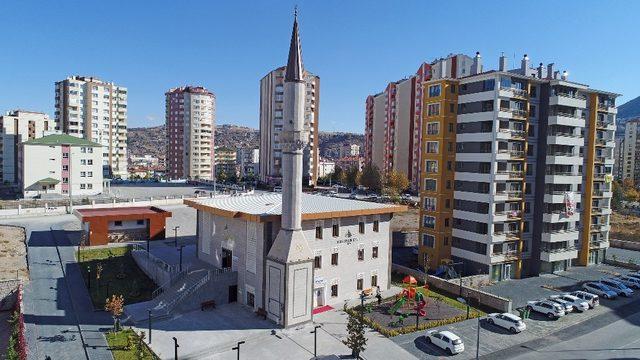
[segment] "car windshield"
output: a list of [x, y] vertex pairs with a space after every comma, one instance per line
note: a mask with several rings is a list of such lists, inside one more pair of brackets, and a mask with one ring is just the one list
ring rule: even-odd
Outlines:
[[463, 344], [462, 343], [461, 339], [456, 339], [451, 342], [455, 345]]

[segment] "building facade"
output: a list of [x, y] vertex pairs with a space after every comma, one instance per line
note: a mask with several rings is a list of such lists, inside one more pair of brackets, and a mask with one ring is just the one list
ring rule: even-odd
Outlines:
[[[282, 148], [283, 110], [286, 105], [284, 97], [284, 76], [286, 72], [286, 66], [271, 71], [260, 80], [260, 158], [259, 165], [261, 181], [277, 184], [281, 183], [282, 159]], [[314, 185], [318, 176], [319, 149], [318, 145], [320, 100], [320, 77], [305, 70], [304, 76], [305, 86], [305, 129], [310, 133], [310, 140], [304, 152], [303, 165], [305, 169], [305, 179], [306, 185]]]
[[2, 138], [0, 140], [0, 180], [4, 184], [17, 184], [18, 178], [18, 153], [19, 145], [23, 142], [45, 136], [54, 130], [54, 125], [47, 114], [36, 112], [21, 110], [13, 110], [0, 117], [0, 130]]
[[636, 185], [640, 183], [640, 119], [627, 120], [624, 126], [625, 131], [621, 142], [622, 148], [620, 149], [619, 164], [618, 163], [620, 179], [632, 179]]
[[423, 89], [423, 165], [421, 191], [420, 263], [433, 270], [450, 261], [463, 264], [458, 270], [466, 274], [489, 274], [494, 281], [563, 270], [575, 265], [583, 265], [602, 262], [608, 242], [611, 186], [614, 159], [615, 103], [616, 94], [592, 89], [585, 85], [569, 81], [567, 75], [554, 71], [553, 64], [532, 68], [526, 55], [518, 68], [508, 70], [506, 58], [500, 57], [498, 70], [482, 71], [482, 57], [478, 53], [471, 64], [470, 75], [456, 79], [426, 82]]
[[409, 180], [413, 189], [418, 190], [420, 186], [420, 177], [423, 163], [422, 158], [422, 149], [423, 93], [424, 83], [433, 79], [456, 78], [470, 74], [471, 58], [465, 55], [457, 54], [438, 59], [430, 63], [422, 63], [415, 74], [407, 78], [394, 82], [389, 83], [383, 92], [368, 97], [365, 104], [365, 137], [364, 162], [373, 164], [386, 174], [393, 170], [405, 174]]
[[102, 165], [103, 155], [100, 151], [103, 145], [65, 134], [54, 134], [26, 141], [19, 146], [18, 166], [19, 176], [18, 182], [24, 197], [33, 197], [47, 195], [78, 196], [89, 196], [103, 193], [103, 178]]
[[186, 86], [171, 89], [165, 93], [166, 113], [165, 117], [167, 145], [166, 154], [166, 174], [169, 179], [198, 179], [213, 180], [216, 99], [214, 94], [202, 86]]
[[335, 172], [336, 164], [334, 161], [325, 159], [320, 159], [318, 166], [318, 176], [321, 178], [329, 175], [334, 173]]
[[73, 76], [55, 83], [55, 117], [56, 129], [66, 134], [88, 140], [102, 145], [103, 164], [103, 173], [105, 177], [126, 179], [128, 175], [127, 168], [127, 106], [128, 90], [124, 87], [92, 77], [82, 76]]
[[237, 163], [239, 167], [240, 175], [241, 178], [256, 178], [259, 170], [259, 156], [260, 152], [258, 148], [241, 148], [237, 150]]
[[359, 156], [360, 154], [360, 146], [356, 144], [352, 144], [346, 143], [341, 146], [340, 151], [340, 157], [350, 157]]
[[228, 177], [236, 176], [238, 175], [237, 156], [237, 150], [235, 149], [224, 147], [215, 147], [215, 158], [214, 156], [215, 163], [216, 177], [223, 173]]

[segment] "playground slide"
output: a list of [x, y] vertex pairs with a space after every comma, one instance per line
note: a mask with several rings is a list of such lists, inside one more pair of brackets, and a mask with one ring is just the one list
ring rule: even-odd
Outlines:
[[402, 297], [394, 303], [394, 305], [390, 308], [389, 313], [391, 315], [395, 315], [396, 312], [403, 306], [406, 301], [406, 297], [404, 296]]
[[418, 312], [419, 316], [423, 317], [426, 315], [426, 311], [424, 309], [425, 305], [426, 307], [426, 303], [422, 298], [418, 303], [417, 307], [414, 309]]

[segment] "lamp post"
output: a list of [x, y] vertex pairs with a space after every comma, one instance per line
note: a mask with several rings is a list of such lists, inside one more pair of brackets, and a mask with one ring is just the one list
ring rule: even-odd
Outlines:
[[146, 242], [147, 253], [147, 257], [149, 257], [150, 253], [150, 237], [147, 237]]
[[88, 281], [88, 288], [90, 291], [91, 287], [91, 270], [90, 265], [87, 265]]
[[[476, 360], [480, 359], [479, 358], [479, 352], [480, 334], [480, 327], [481, 329], [480, 322], [480, 318], [478, 315], [477, 322], [477, 329], [476, 354]], [[478, 306], [478, 304], [475, 305]], [[479, 303], [479, 300], [478, 301]]]
[[178, 350], [179, 344], [178, 346], [177, 338], [175, 337], [173, 337], [174, 345], [174, 360], [178, 360]]
[[309, 333], [315, 334], [314, 335], [314, 360], [317, 356], [317, 331], [320, 327], [321, 329], [321, 325], [316, 325], [315, 327], [314, 325], [314, 330]]
[[148, 309], [148, 326], [149, 340], [149, 344], [151, 344], [152, 340], [152, 331], [151, 322], [152, 318], [151, 313], [151, 309]]
[[237, 346], [232, 348], [232, 350], [236, 350], [237, 352], [237, 360], [241, 359], [240, 358], [240, 345], [244, 344], [246, 342], [244, 341], [239, 341], [237, 344]]
[[177, 247], [177, 232], [180, 227], [181, 226], [175, 226], [174, 229], [174, 239], [175, 247]]
[[185, 246], [186, 245], [182, 245], [178, 248], [179, 254], [179, 269], [180, 273], [182, 271], [183, 255], [183, 249]]
[[364, 306], [365, 294], [363, 290], [360, 295], [361, 305], [360, 311], [361, 315], [361, 320], [364, 320]]

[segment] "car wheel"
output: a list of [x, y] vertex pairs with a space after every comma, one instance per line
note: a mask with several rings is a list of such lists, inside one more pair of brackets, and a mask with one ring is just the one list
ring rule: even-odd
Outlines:
[[490, 324], [493, 325], [494, 324], [494, 320], [490, 318], [486, 321]]
[[448, 355], [453, 355], [453, 353], [450, 348], [446, 348], [446, 351]]
[[433, 343], [432, 342], [430, 338], [430, 337], [427, 336], [426, 338], [426, 342], [429, 344]]
[[511, 333], [515, 334], [516, 332], [517, 334], [517, 330], [513, 327], [510, 328]]
[[552, 313], [548, 313], [547, 316], [549, 319], [554, 319], [555, 317], [556, 316]]

